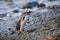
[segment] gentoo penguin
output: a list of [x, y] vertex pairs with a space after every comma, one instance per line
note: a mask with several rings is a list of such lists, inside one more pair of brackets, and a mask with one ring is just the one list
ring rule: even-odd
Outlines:
[[18, 21], [16, 25], [16, 32], [22, 32], [22, 27], [24, 26], [25, 20], [26, 15], [28, 15], [34, 11], [30, 11], [28, 12], [21, 13], [23, 14], [21, 15], [19, 20]]

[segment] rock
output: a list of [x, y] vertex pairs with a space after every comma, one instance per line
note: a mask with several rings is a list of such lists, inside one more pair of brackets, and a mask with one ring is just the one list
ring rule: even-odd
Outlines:
[[0, 14], [1, 19], [2, 17], [6, 17], [7, 13], [3, 14]]
[[42, 3], [37, 6], [38, 7], [45, 7], [46, 5]]
[[16, 31], [11, 31], [13, 32], [9, 35], [13, 35], [15, 32]]
[[0, 33], [0, 38], [1, 36], [1, 31]]
[[57, 1], [55, 0], [48, 0], [51, 1]]
[[30, 8], [37, 7], [37, 6], [39, 3], [35, 1], [27, 3], [23, 6], [23, 9], [28, 8]]
[[19, 11], [20, 10], [17, 9], [13, 10], [13, 13], [19, 13]]
[[11, 30], [13, 28], [8, 28], [8, 30]]

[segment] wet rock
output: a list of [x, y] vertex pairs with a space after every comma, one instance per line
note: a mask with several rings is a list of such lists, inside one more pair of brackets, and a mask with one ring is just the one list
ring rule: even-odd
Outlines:
[[38, 7], [45, 7], [46, 5], [42, 3], [37, 6]]
[[19, 10], [17, 9], [12, 11], [14, 12], [12, 13], [19, 13]]
[[0, 38], [1, 36], [1, 31], [0, 33]]
[[8, 28], [8, 30], [11, 30], [13, 28]]
[[28, 8], [30, 8], [37, 7], [37, 6], [39, 3], [35, 1], [27, 3], [23, 6], [23, 9]]
[[2, 17], [6, 17], [7, 13], [3, 14], [0, 14], [1, 19]]
[[15, 32], [16, 31], [11, 31], [13, 32], [9, 35], [13, 35]]
[[57, 1], [55, 0], [48, 0], [51, 1]]

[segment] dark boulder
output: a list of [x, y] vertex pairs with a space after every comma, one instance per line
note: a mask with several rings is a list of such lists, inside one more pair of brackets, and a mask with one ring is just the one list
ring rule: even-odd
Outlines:
[[14, 12], [12, 13], [19, 13], [19, 10], [17, 9], [12, 11]]
[[30, 8], [37, 7], [37, 6], [39, 3], [35, 1], [27, 3], [23, 6], [23, 9], [28, 8]]
[[8, 28], [8, 30], [11, 30], [13, 28]]
[[55, 0], [47, 0], [50, 1], [57, 1]]
[[38, 7], [45, 7], [46, 5], [42, 3], [37, 6]]
[[3, 14], [0, 14], [1, 19], [2, 17], [6, 17], [7, 13]]
[[16, 31], [12, 31], [10, 35], [13, 35], [15, 32]]

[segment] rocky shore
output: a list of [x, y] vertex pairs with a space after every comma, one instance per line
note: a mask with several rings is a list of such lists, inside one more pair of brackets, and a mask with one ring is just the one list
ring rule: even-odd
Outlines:
[[[54, 1], [50, 0], [47, 0], [47, 1], [43, 2], [45, 1], [42, 2], [43, 4], [40, 5], [40, 3], [38, 8], [35, 7], [34, 8], [35, 4], [33, 4], [34, 6], [29, 5], [33, 8], [30, 10], [34, 10], [33, 13], [26, 16], [26, 21], [23, 28], [24, 31], [21, 33], [19, 33], [15, 32], [16, 26], [16, 22], [18, 21], [20, 14], [21, 16], [22, 11], [25, 11], [26, 9], [27, 8], [28, 9], [31, 9], [29, 8], [26, 7], [26, 8], [22, 9], [18, 8], [16, 8], [13, 10], [9, 12], [10, 11], [6, 12], [2, 13], [4, 14], [0, 13], [0, 40], [60, 40], [60, 5], [56, 2], [59, 2], [59, 0], [52, 0]], [[55, 2], [57, 3], [53, 3], [55, 4], [48, 6], [50, 5], [46, 6], [48, 3], [46, 4], [45, 2], [47, 2], [50, 1], [49, 3], [52, 2], [52, 3]], [[42, 5], [43, 7], [40, 6]], [[39, 0], [39, 1], [40, 1], [41, 0]], [[38, 1], [37, 0], [37, 2], [38, 2]], [[44, 5], [45, 5], [45, 6], [44, 7]]]

